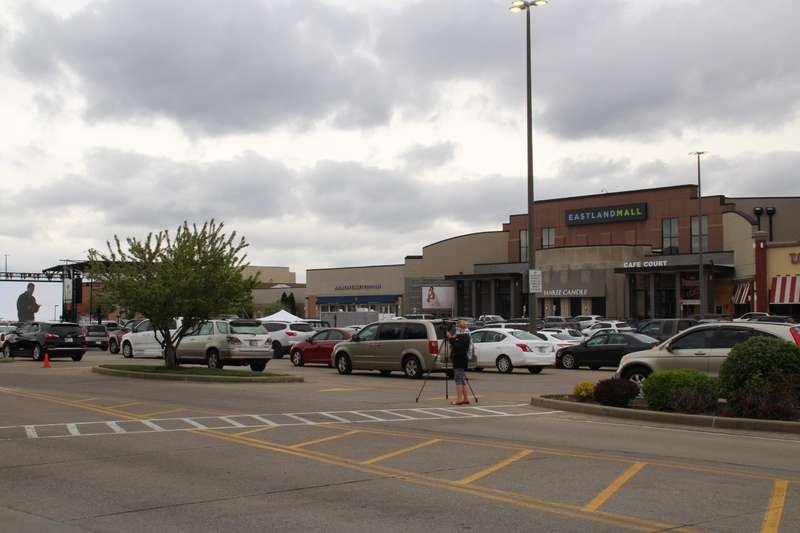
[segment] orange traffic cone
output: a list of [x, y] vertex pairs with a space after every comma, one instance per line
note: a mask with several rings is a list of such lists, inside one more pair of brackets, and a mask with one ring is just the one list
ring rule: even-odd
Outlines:
[[50, 368], [49, 356], [46, 352], [44, 360], [43, 368]]

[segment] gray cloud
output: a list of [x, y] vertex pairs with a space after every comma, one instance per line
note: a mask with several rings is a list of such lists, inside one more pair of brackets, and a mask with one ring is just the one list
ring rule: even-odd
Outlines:
[[405, 162], [405, 168], [411, 172], [420, 172], [426, 169], [438, 167], [446, 164], [454, 159], [456, 146], [454, 142], [447, 141], [428, 146], [424, 146], [419, 144], [415, 144], [405, 150], [402, 156]]

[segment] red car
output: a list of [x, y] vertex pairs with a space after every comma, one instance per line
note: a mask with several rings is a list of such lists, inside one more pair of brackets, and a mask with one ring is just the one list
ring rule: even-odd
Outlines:
[[334, 346], [342, 341], [349, 340], [355, 331], [347, 328], [330, 328], [322, 330], [305, 340], [295, 344], [290, 353], [291, 362], [296, 366], [302, 366], [307, 363], [325, 364], [332, 367], [331, 357]]

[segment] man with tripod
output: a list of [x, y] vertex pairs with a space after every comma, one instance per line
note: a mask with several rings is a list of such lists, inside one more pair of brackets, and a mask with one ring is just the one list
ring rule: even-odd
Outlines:
[[465, 372], [468, 367], [471, 344], [471, 339], [469, 330], [467, 324], [463, 319], [456, 322], [456, 334], [454, 335], [447, 331], [446, 334], [452, 349], [451, 356], [454, 372], [454, 379], [456, 384], [457, 396], [457, 401], [450, 403], [453, 405], [463, 405], [470, 404], [467, 389], [467, 385]]

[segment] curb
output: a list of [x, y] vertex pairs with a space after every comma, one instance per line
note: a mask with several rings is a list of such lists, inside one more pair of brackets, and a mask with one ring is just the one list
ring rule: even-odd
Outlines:
[[149, 379], [156, 379], [172, 381], [188, 381], [214, 383], [295, 383], [305, 382], [303, 376], [296, 376], [292, 375], [280, 376], [243, 377], [235, 376], [210, 376], [163, 374], [153, 374], [141, 372], [126, 371], [103, 368], [95, 366], [91, 371], [99, 374], [130, 378]]
[[566, 411], [628, 419], [720, 429], [727, 429], [789, 433], [800, 433], [800, 423], [784, 421], [762, 420], [671, 413], [612, 407], [545, 398], [541, 396], [534, 396], [531, 400], [531, 405]]
[[15, 360], [12, 356], [12, 358], [7, 358], [1, 355], [0, 356], [0, 363], [10, 363], [15, 362]]

